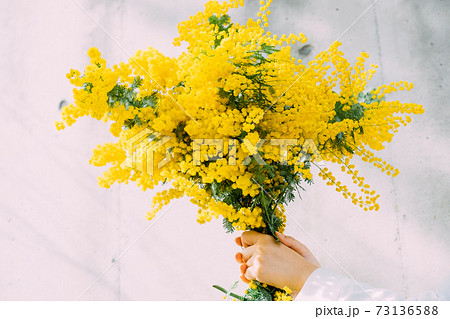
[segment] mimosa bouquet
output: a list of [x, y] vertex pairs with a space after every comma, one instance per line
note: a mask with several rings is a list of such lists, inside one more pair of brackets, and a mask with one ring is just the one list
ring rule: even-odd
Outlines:
[[[219, 3], [215, 1], [207, 2], [203, 11], [178, 24], [179, 36], [174, 41], [175, 46], [187, 41], [187, 51], [174, 58], [165, 56], [153, 48], [137, 52], [128, 61], [108, 68], [98, 49], [92, 48], [88, 51], [90, 61], [83, 73], [74, 69], [67, 75], [74, 87], [74, 103], [62, 109], [62, 121], [56, 123], [58, 130], [71, 125], [80, 117], [87, 116], [110, 123], [110, 131], [118, 140], [114, 143], [107, 143], [94, 149], [90, 163], [96, 166], [111, 165], [99, 179], [100, 186], [108, 188], [114, 183], [134, 182], [144, 191], [166, 182], [172, 187], [155, 195], [148, 219], [152, 219], [159, 210], [173, 200], [187, 195], [198, 208], [197, 221], [202, 223], [221, 217], [226, 231], [253, 230], [274, 236], [276, 231], [283, 232], [286, 223], [285, 206], [304, 185], [312, 182], [314, 173], [325, 180], [346, 198], [367, 211], [378, 211], [377, 196], [351, 163], [356, 155], [394, 177], [398, 172], [394, 167], [374, 155], [373, 151], [381, 150], [401, 125], [405, 125], [412, 120], [407, 114], [423, 113], [423, 106], [386, 100], [385, 95], [398, 90], [411, 90], [412, 84], [403, 81], [369, 90], [365, 88], [378, 67], [372, 64], [365, 71], [365, 62], [369, 54], [362, 52], [353, 66], [344, 58], [337, 41], [307, 65], [292, 57], [289, 44], [306, 41], [304, 34], [274, 35], [267, 31], [271, 0], [261, 1], [260, 11], [244, 25], [232, 22], [228, 14], [229, 9], [243, 6], [243, 0]], [[290, 290], [273, 287], [254, 280], [240, 300], [290, 300]], [[318, 163], [330, 163], [351, 175], [355, 189], [337, 180], [329, 168]]]

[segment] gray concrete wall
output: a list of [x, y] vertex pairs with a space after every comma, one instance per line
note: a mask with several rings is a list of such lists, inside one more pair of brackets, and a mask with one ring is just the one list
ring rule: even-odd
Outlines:
[[[225, 234], [219, 220], [201, 226], [195, 223], [196, 208], [186, 199], [178, 200], [155, 225], [145, 220], [145, 215], [154, 193], [150, 191], [143, 193], [132, 185], [116, 186], [109, 190], [98, 188], [96, 180], [103, 170], [87, 164], [93, 147], [112, 139], [102, 122], [83, 118], [73, 127], [57, 134], [52, 122], [59, 117], [58, 105], [63, 100], [71, 101], [71, 86], [64, 77], [70, 68], [82, 68], [88, 62], [86, 51], [92, 46], [97, 46], [111, 64], [126, 60], [136, 50], [152, 46], [169, 55], [177, 55], [181, 49], [172, 47], [172, 40], [176, 35], [176, 24], [201, 9], [203, 1], [108, 1], [80, 0], [79, 4], [115, 39], [116, 43], [72, 0], [0, 1], [0, 94], [1, 98], [0, 135], [1, 148], [0, 183], [0, 300], [72, 300], [78, 298], [116, 259], [121, 259], [82, 296], [81, 300], [221, 300], [222, 294], [210, 287], [215, 283], [227, 287], [239, 278], [238, 266], [234, 261], [234, 235]], [[407, 296], [435, 287], [449, 270], [450, 259], [449, 168], [450, 144], [448, 94], [450, 83], [447, 73], [449, 67], [450, 1], [380, 0], [351, 28], [341, 35], [371, 4], [372, 0], [298, 0], [275, 0], [272, 7], [271, 28], [274, 33], [303, 32], [308, 36], [312, 51], [309, 56], [300, 56], [299, 47], [294, 47], [294, 53], [308, 61], [342, 35], [344, 53], [352, 60], [361, 50], [371, 54], [370, 62], [381, 65], [373, 86], [386, 82], [405, 80], [415, 83], [415, 89], [407, 94], [398, 94], [392, 98], [424, 104], [426, 113], [415, 117], [409, 127], [401, 129], [393, 141], [380, 155], [402, 171], [395, 179], [385, 176], [367, 164], [361, 163], [360, 171], [381, 195], [381, 210], [377, 213], [364, 213], [319, 181], [302, 194], [303, 198], [288, 207], [288, 213], [298, 221], [288, 220], [287, 232], [307, 244], [325, 266], [341, 272], [346, 271], [359, 281], [400, 291]], [[248, 1], [250, 6], [232, 14], [240, 21], [254, 14], [258, 2]], [[133, 246], [120, 258], [121, 254], [134, 242]]]

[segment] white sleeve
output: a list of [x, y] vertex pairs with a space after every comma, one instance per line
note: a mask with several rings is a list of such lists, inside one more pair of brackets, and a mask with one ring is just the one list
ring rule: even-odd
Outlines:
[[350, 278], [342, 275], [331, 270], [322, 267], [316, 269], [309, 277], [295, 300], [300, 301], [390, 301], [415, 300], [425, 300], [429, 301], [440, 300], [450, 300], [450, 276], [434, 291], [427, 291], [413, 298], [406, 299], [400, 294], [391, 290], [380, 288], [375, 288], [363, 283], [356, 282]]

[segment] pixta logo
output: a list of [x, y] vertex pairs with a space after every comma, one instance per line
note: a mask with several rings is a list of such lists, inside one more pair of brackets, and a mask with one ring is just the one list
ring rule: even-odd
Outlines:
[[[127, 154], [127, 158], [124, 165], [135, 170], [143, 172], [145, 174], [153, 175], [155, 166], [154, 160], [155, 158], [154, 153], [166, 144], [172, 137], [164, 136], [160, 133], [154, 132], [148, 129], [144, 129], [130, 138], [125, 142]], [[165, 165], [171, 161], [171, 151], [169, 147], [165, 147], [165, 157], [156, 164], [156, 168], [160, 169]]]
[[[301, 150], [295, 160], [295, 165], [299, 165], [306, 160], [312, 160], [316, 162], [322, 162], [323, 160], [319, 151], [315, 143], [312, 139], [307, 139], [300, 145], [298, 139], [272, 139], [268, 141], [264, 139], [259, 139], [256, 143], [252, 143], [249, 139], [243, 139], [241, 144], [237, 139], [194, 139], [192, 142], [192, 149], [193, 165], [200, 165], [205, 161], [209, 162], [224, 159], [224, 152], [225, 140], [228, 148], [226, 159], [228, 165], [250, 165], [252, 157], [259, 165], [267, 165], [259, 151], [262, 146], [268, 142], [270, 145], [279, 147], [279, 163], [287, 165], [288, 151], [290, 147], [301, 146]], [[167, 143], [171, 140], [171, 137], [162, 135], [161, 133], [153, 132], [149, 129], [144, 129], [126, 141], [127, 158], [124, 165], [145, 174], [153, 175], [155, 168], [160, 169], [172, 160], [171, 149]], [[238, 164], [237, 157], [237, 150], [239, 146], [249, 155]], [[155, 151], [160, 152], [162, 147], [165, 147], [164, 154], [164, 158], [155, 164]], [[211, 150], [214, 150], [213, 155]]]
[[[193, 161], [194, 165], [201, 165], [202, 159], [205, 161], [215, 161], [224, 158], [224, 139], [193, 139]], [[258, 150], [266, 143], [266, 139], [260, 139], [254, 144], [248, 139], [243, 139], [241, 146], [249, 154], [239, 165], [250, 165], [252, 156], [258, 165], [267, 165]], [[296, 165], [300, 165], [306, 158], [312, 158], [314, 161], [319, 162], [323, 161], [315, 143], [312, 139], [306, 139], [301, 146], [301, 150], [298, 155], [295, 162]], [[279, 163], [287, 165], [288, 147], [299, 146], [297, 139], [270, 139], [270, 145], [275, 146], [279, 146], [280, 150], [279, 157]], [[236, 157], [238, 142], [236, 139], [228, 139], [228, 165], [238, 165]], [[214, 154], [206, 154], [206, 152], [202, 152], [202, 146], [214, 147], [215, 151]]]

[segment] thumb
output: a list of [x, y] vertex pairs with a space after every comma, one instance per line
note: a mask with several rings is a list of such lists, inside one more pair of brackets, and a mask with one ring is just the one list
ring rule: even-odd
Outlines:
[[278, 232], [276, 232], [277, 237], [279, 238], [280, 242], [292, 249], [301, 255], [310, 262], [316, 265], [316, 266], [320, 266], [320, 265], [317, 260], [308, 248], [304, 245], [292, 237], [290, 236], [285, 236], [285, 235]]

